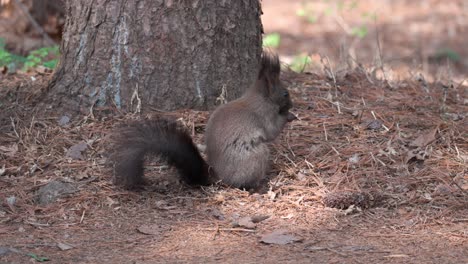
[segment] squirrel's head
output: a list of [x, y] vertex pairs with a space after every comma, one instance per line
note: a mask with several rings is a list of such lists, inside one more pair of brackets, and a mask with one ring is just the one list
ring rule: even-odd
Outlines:
[[269, 52], [265, 51], [262, 54], [260, 69], [258, 75], [255, 89], [263, 95], [266, 99], [279, 106], [279, 114], [288, 115], [288, 111], [292, 106], [292, 102], [289, 93], [287, 89], [280, 80], [280, 62], [278, 56]]

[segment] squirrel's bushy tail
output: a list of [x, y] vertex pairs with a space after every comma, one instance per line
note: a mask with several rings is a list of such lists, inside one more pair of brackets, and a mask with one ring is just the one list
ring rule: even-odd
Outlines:
[[197, 149], [190, 136], [183, 127], [179, 125], [174, 121], [159, 118], [136, 121], [122, 127], [115, 132], [112, 138], [113, 146], [111, 157], [114, 167], [114, 180], [117, 185], [121, 185], [129, 189], [136, 187], [143, 183], [144, 159], [146, 154], [154, 154], [166, 159], [169, 164], [176, 167], [183, 180], [187, 183], [193, 185], [204, 185], [209, 183], [208, 170], [208, 166]]

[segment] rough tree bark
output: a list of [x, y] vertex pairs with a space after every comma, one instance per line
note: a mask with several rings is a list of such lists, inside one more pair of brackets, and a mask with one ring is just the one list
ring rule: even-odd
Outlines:
[[73, 1], [69, 0], [66, 5], [67, 16], [61, 48], [61, 59], [52, 81], [49, 86], [49, 95], [56, 104], [75, 110], [85, 110], [92, 106], [114, 106], [127, 110], [133, 110], [137, 103], [136, 96], [133, 101], [131, 96], [137, 94], [144, 108], [171, 110], [178, 108], [188, 108], [207, 109], [217, 104], [216, 99], [225, 91], [224, 97], [229, 101], [237, 97], [254, 80], [261, 51], [261, 41], [262, 27], [260, 18], [261, 10], [259, 0], [144, 0], [135, 1], [113, 0]]

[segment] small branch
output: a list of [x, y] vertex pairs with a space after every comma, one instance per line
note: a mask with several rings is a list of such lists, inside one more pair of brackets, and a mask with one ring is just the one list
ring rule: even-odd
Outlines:
[[378, 27], [376, 21], [374, 21], [375, 25], [376, 35], [376, 39], [378, 51], [379, 59], [379, 64], [380, 64], [378, 68], [380, 68], [382, 72], [385, 82], [388, 86], [392, 88], [392, 87], [390, 84], [386, 74], [385, 71], [383, 63], [383, 56], [380, 41], [379, 32]]
[[328, 141], [328, 136], [326, 127], [324, 122], [322, 123], [323, 125], [325, 140], [326, 141]]
[[254, 233], [257, 231], [255, 230], [250, 229], [236, 228], [203, 228], [199, 230], [208, 231], [222, 231], [239, 232], [247, 232]]
[[38, 23], [32, 16], [28, 10], [25, 5], [18, 0], [13, 0], [14, 4], [23, 12], [30, 21], [34, 28], [41, 34], [48, 44], [52, 45], [56, 45], [57, 43], [52, 39], [50, 37]]
[[136, 100], [135, 113], [140, 113], [141, 111], [141, 100], [138, 94], [138, 83], [137, 83], [130, 100], [132, 106], [133, 106], [133, 102]]
[[219, 105], [226, 104], [227, 102], [227, 92], [226, 87], [224, 84], [222, 87], [221, 93], [216, 99], [217, 104], [219, 101]]
[[82, 217], [81, 215], [80, 222], [78, 223], [82, 224], [85, 217], [85, 214], [86, 210], [83, 210]]

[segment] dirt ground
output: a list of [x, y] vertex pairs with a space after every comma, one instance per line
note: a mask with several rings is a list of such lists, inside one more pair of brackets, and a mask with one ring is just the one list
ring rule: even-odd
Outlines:
[[[285, 72], [283, 78], [290, 90], [298, 119], [287, 126], [278, 140], [272, 146], [272, 170], [261, 191], [249, 192], [218, 185], [201, 188], [191, 188], [179, 182], [173, 170], [153, 159], [148, 160], [146, 174], [150, 184], [141, 192], [124, 191], [111, 184], [111, 171], [105, 163], [108, 154], [106, 140], [115, 125], [136, 116], [103, 117], [92, 111], [86, 116], [74, 116], [68, 123], [61, 113], [47, 108], [45, 112], [36, 105], [52, 75], [43, 73], [1, 75], [0, 104], [0, 263], [31, 263], [46, 258], [52, 263], [401, 263], [468, 263], [468, 135], [466, 66], [463, 62], [449, 64], [436, 62], [399, 51], [403, 47], [410, 50], [416, 42], [429, 46], [431, 37], [417, 41], [414, 32], [405, 30], [400, 22], [381, 26], [398, 31], [392, 35], [402, 43], [384, 43], [386, 53], [413, 57], [384, 64], [387, 75], [380, 75], [373, 71], [375, 50], [364, 47], [376, 42], [375, 37], [359, 41], [355, 49], [366, 66], [343, 67], [332, 43], [338, 44], [343, 35], [338, 29], [330, 40], [322, 30], [337, 22], [324, 19], [312, 24], [295, 21], [298, 1], [264, 0], [265, 32], [289, 31], [292, 36], [284, 36], [278, 52], [285, 58], [302, 50], [314, 53], [323, 53], [330, 57], [331, 64], [317, 64], [318, 71], [299, 74]], [[384, 3], [378, 17], [398, 19], [390, 13], [403, 9], [397, 16], [411, 29], [411, 23], [428, 23], [423, 15], [438, 18], [432, 13], [461, 11], [451, 6], [464, 1], [451, 1], [440, 8], [430, 8], [442, 1], [430, 1], [429, 8], [422, 1], [377, 1]], [[209, 113], [187, 110], [164, 114], [181, 120], [193, 134], [196, 143], [203, 143], [203, 132]], [[39, 191], [54, 179], [70, 184], [74, 190], [48, 205], [38, 203]], [[457, 33], [454, 39], [440, 38], [438, 44], [456, 50], [462, 58], [468, 58], [464, 37]], [[455, 13], [439, 21], [457, 21], [457, 32], [467, 32], [466, 8], [464, 14]], [[359, 1], [358, 7], [375, 10], [374, 1]], [[436, 34], [439, 23], [432, 24], [431, 34]], [[418, 20], [409, 20], [411, 9]], [[396, 77], [397, 73], [408, 74], [405, 78]], [[384, 8], [392, 2], [395, 9]]]
[[[362, 64], [368, 67], [378, 67], [382, 65], [387, 72], [387, 76], [396, 79], [407, 79], [418, 73], [424, 73], [429, 80], [439, 80], [448, 76], [460, 82], [464, 80], [468, 71], [468, 55], [467, 42], [465, 37], [468, 33], [468, 2], [461, 0], [446, 1], [440, 0], [417, 1], [405, 0], [379, 1], [343, 1], [263, 0], [263, 20], [265, 33], [280, 33], [281, 41], [278, 50], [286, 60], [302, 53], [312, 56], [314, 68], [321, 68], [322, 64], [319, 59], [319, 55], [327, 57], [335, 70], [339, 71], [352, 62]], [[367, 34], [362, 38], [352, 35], [353, 28], [362, 28], [367, 29]], [[451, 54], [456, 54], [447, 70], [447, 58]], [[298, 16], [300, 9], [307, 15], [303, 17]], [[350, 54], [354, 59], [346, 58]], [[311, 23], [309, 17], [314, 19]]]

